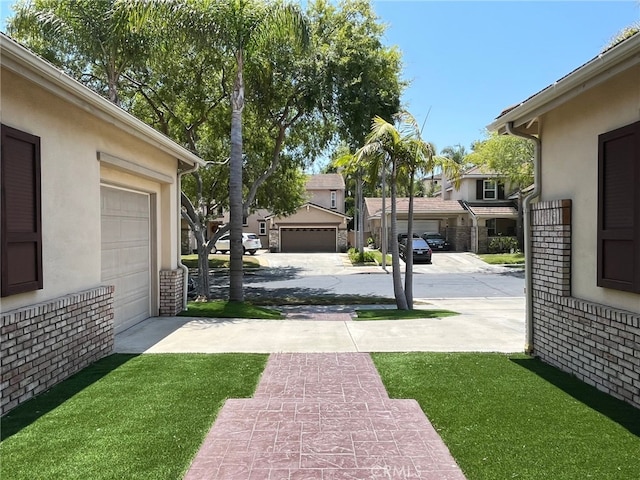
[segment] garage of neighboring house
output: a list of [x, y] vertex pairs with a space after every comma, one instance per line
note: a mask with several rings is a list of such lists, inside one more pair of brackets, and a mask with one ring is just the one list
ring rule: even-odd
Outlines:
[[[427, 232], [440, 232], [440, 220], [434, 219], [430, 220], [418, 219], [414, 218], [413, 223], [412, 229], [415, 234], [420, 235]], [[408, 229], [408, 224], [407, 220], [397, 220], [397, 229], [398, 233], [406, 233]]]
[[337, 236], [335, 227], [331, 228], [322, 227], [310, 228], [281, 228], [281, 251], [290, 253], [301, 252], [335, 252], [337, 247], [336, 242]]
[[269, 248], [273, 251], [292, 253], [313, 252], [333, 252], [346, 251], [347, 243], [347, 224], [349, 217], [339, 212], [310, 203], [306, 203], [302, 206], [292, 215], [285, 217], [266, 216], [269, 239]]
[[125, 329], [151, 316], [152, 293], [151, 284], [151, 199], [149, 194], [134, 191], [102, 186], [101, 191], [101, 281], [105, 284], [114, 285], [114, 325], [116, 333]]

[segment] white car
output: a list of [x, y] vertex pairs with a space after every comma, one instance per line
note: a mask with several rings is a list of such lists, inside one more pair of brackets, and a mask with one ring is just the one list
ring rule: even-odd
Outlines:
[[[254, 255], [258, 249], [262, 248], [261, 240], [256, 234], [252, 233], [243, 233], [242, 235], [244, 252], [246, 255], [247, 251], [249, 254]], [[215, 244], [215, 250], [220, 252], [224, 254], [229, 252], [230, 246], [229, 234], [227, 233], [220, 238]]]

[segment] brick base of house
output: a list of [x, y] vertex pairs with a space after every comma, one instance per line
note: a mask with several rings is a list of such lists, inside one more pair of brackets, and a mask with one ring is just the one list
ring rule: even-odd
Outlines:
[[160, 271], [160, 305], [159, 312], [160, 316], [173, 316], [179, 313], [183, 310], [184, 282], [184, 273], [182, 269], [164, 270]]
[[0, 350], [1, 390], [0, 415], [3, 415], [25, 401], [49, 389], [56, 384], [101, 358], [113, 352], [114, 342], [113, 286], [105, 286], [57, 298], [51, 301], [4, 313], [0, 318]]
[[550, 201], [532, 205], [531, 218], [532, 256], [533, 338], [533, 354], [546, 362], [574, 375], [583, 381], [613, 396], [640, 408], [640, 315], [584, 300], [571, 296], [571, 200]]

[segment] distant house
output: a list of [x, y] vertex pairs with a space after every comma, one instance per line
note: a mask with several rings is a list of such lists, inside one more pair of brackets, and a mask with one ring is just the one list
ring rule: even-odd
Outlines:
[[[264, 247], [274, 252], [335, 252], [346, 251], [347, 243], [347, 229], [349, 218], [345, 213], [345, 185], [343, 177], [339, 174], [315, 174], [308, 177], [306, 185], [306, 202], [298, 208], [296, 212], [287, 216], [277, 216], [265, 209], [257, 209], [243, 220], [243, 232], [258, 234]], [[225, 212], [217, 222], [210, 222], [210, 236], [220, 226], [229, 223], [229, 213]], [[183, 221], [183, 229], [189, 228]]]
[[114, 334], [150, 316], [173, 315], [183, 310], [185, 275], [179, 263], [179, 209], [180, 173], [196, 169], [202, 160], [82, 85], [1, 33], [0, 46], [2, 124], [1, 129], [1, 203], [0, 356], [2, 360], [2, 414], [113, 351]]
[[[443, 234], [451, 242], [453, 250], [486, 253], [489, 249], [491, 239], [495, 237], [516, 237], [518, 232], [518, 214], [517, 201], [505, 197], [506, 186], [495, 172], [484, 172], [478, 167], [472, 167], [463, 173], [457, 188], [446, 177], [438, 176], [440, 195], [433, 197], [414, 197], [413, 233], [437, 232]], [[382, 198], [365, 198], [365, 235], [370, 235], [379, 245], [382, 232]], [[397, 198], [398, 233], [406, 233], [408, 214], [408, 198]], [[390, 229], [390, 199], [387, 199], [386, 212], [388, 219], [386, 223], [388, 233]]]
[[640, 34], [635, 34], [499, 116], [488, 128], [503, 133], [532, 136], [537, 145], [535, 182], [524, 208], [527, 231], [527, 350], [534, 355], [631, 404], [640, 407]]

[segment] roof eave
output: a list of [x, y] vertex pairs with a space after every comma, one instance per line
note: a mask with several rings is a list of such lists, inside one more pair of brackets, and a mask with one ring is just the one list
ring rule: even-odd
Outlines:
[[2, 60], [2, 66], [86, 111], [149, 143], [156, 145], [161, 150], [177, 159], [192, 165], [204, 166], [205, 162], [199, 157], [178, 144], [166, 136], [97, 94], [82, 84], [16, 42], [6, 35], [0, 33], [0, 56]]
[[536, 120], [539, 116], [564, 103], [570, 99], [633, 66], [640, 63], [640, 33], [632, 37], [594, 58], [558, 81], [537, 93], [517, 106], [499, 117], [486, 127], [491, 131], [496, 131], [503, 133], [506, 124], [511, 123], [517, 128], [523, 127], [531, 133], [537, 133]]

